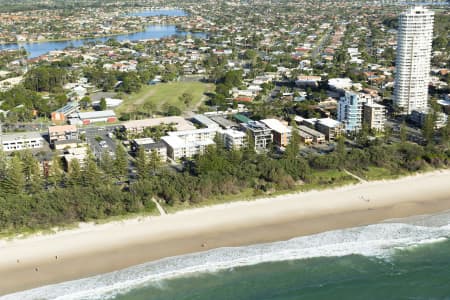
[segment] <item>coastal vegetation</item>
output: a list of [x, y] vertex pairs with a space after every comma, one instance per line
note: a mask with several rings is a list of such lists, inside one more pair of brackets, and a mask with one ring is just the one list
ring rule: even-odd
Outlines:
[[227, 151], [218, 139], [216, 147], [209, 147], [205, 154], [185, 161], [181, 171], [161, 164], [157, 155], [146, 156], [138, 154], [135, 163], [137, 167], [137, 179], [132, 179], [127, 172], [127, 161], [125, 149], [119, 145], [114, 159], [107, 152], [97, 162], [91, 154], [84, 162], [73, 161], [65, 173], [58, 158], [54, 158], [45, 176], [41, 176], [40, 165], [36, 158], [27, 151], [16, 153], [9, 161], [3, 153], [0, 157], [0, 232], [7, 233], [49, 228], [84, 221], [99, 220], [108, 217], [137, 213], [154, 212], [155, 208], [152, 198], [157, 199], [169, 207], [186, 207], [215, 202], [210, 199], [217, 200], [245, 195], [254, 197], [275, 194], [281, 191], [307, 190], [313, 188], [323, 188], [355, 182], [351, 176], [345, 175], [344, 170], [355, 173], [366, 179], [381, 179], [439, 168], [450, 167], [450, 151], [447, 145], [431, 143], [424, 147], [407, 141], [394, 144], [385, 143], [383, 139], [366, 140], [357, 147], [348, 148], [343, 139], [339, 140], [334, 151], [327, 154], [300, 154], [298, 137], [295, 133], [285, 152], [281, 154], [274, 149], [266, 154], [258, 154], [250, 147], [241, 150]]

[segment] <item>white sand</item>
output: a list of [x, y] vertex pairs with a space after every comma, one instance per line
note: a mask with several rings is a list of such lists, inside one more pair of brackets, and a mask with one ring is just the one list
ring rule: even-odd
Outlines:
[[98, 225], [83, 224], [77, 229], [64, 231], [50, 235], [28, 237], [24, 239], [0, 240], [0, 294], [110, 271], [151, 260], [169, 256], [193, 252], [217, 247], [242, 245], [286, 239], [292, 237], [327, 230], [372, 223], [391, 218], [422, 214], [450, 209], [450, 169], [407, 177], [397, 180], [370, 182], [328, 190], [291, 194], [251, 201], [243, 201], [183, 211], [173, 214], [155, 217], [144, 217]]

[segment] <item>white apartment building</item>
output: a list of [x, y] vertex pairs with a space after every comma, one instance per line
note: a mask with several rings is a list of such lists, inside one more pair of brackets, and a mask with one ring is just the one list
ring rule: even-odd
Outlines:
[[44, 140], [40, 133], [34, 132], [30, 132], [28, 133], [20, 133], [4, 135], [0, 135], [0, 141], [3, 151], [7, 152], [24, 150], [27, 149], [38, 149], [44, 147]]
[[206, 148], [211, 145], [215, 144], [213, 140], [209, 139], [201, 141], [191, 142], [187, 142], [181, 138], [177, 136], [165, 136], [160, 139], [167, 145], [167, 156], [174, 160], [178, 160], [184, 158], [190, 158], [198, 154], [203, 154]]
[[200, 142], [208, 139], [213, 140], [215, 137], [217, 133], [218, 128], [201, 128], [203, 129], [186, 130], [182, 131], [178, 131], [168, 132], [169, 137], [170, 136], [176, 136], [183, 140], [183, 141], [187, 143], [194, 142]]
[[217, 133], [218, 128], [202, 128], [204, 129], [187, 130], [183, 131], [169, 132], [167, 136], [162, 137], [162, 141], [167, 145], [167, 156], [174, 160], [178, 160], [182, 158], [189, 158], [195, 155], [204, 153], [204, 150], [210, 145], [214, 145], [214, 139]]
[[410, 114], [413, 110], [427, 107], [430, 66], [431, 53], [432, 49], [433, 30], [434, 12], [420, 6], [415, 6], [400, 14], [399, 21], [399, 27], [397, 37], [397, 46], [396, 73], [394, 89], [394, 104], [400, 109], [403, 114]]
[[223, 142], [225, 147], [229, 150], [234, 149], [234, 150], [238, 150], [246, 146], [247, 144], [247, 135], [245, 132], [232, 129], [226, 129], [224, 130], [220, 130], [218, 133], [221, 138]]

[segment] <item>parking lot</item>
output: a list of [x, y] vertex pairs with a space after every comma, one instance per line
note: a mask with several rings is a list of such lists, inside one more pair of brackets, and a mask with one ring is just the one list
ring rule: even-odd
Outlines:
[[115, 154], [116, 148], [116, 142], [112, 137], [113, 131], [114, 133], [115, 126], [101, 126], [97, 127], [91, 126], [93, 127], [86, 127], [79, 132], [85, 135], [86, 141], [90, 147], [95, 157], [100, 158], [102, 153], [105, 151], [109, 151], [112, 156], [116, 155]]

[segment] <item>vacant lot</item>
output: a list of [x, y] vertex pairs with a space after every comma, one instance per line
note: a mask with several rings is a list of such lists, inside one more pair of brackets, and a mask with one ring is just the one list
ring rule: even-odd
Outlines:
[[[155, 85], [143, 87], [140, 92], [125, 97], [124, 102], [116, 110], [117, 114], [126, 113], [144, 112], [147, 110], [145, 106], [146, 103], [152, 103], [154, 113], [162, 113], [169, 106], [175, 106], [183, 111], [196, 108], [205, 98], [204, 94], [214, 90], [214, 86], [211, 84], [207, 84], [199, 82], [176, 82], [172, 83], [162, 83]], [[185, 93], [192, 95], [192, 99], [187, 106], [180, 98]]]

